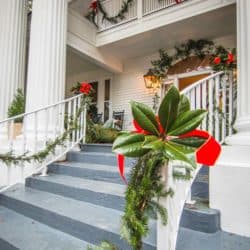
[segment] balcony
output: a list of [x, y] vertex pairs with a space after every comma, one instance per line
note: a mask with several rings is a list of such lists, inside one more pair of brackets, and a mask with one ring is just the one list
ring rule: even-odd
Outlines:
[[[127, 13], [124, 15], [124, 19], [123, 19], [118, 22], [114, 24], [107, 21], [108, 20], [103, 19], [103, 15], [102, 13], [98, 13], [97, 18], [98, 29], [100, 33], [101, 32], [106, 30], [131, 21], [144, 18], [146, 16], [155, 12], [157, 12], [167, 8], [173, 8], [178, 5], [178, 6], [184, 4], [184, 2], [190, 1], [192, 0], [183, 0], [178, 4], [177, 5], [176, 0], [160, 0], [162, 1], [154, 0], [134, 0], [130, 5]], [[105, 10], [109, 16], [113, 16], [117, 15], [117, 14], [121, 8], [124, 1], [125, 0], [103, 0], [102, 4]]]

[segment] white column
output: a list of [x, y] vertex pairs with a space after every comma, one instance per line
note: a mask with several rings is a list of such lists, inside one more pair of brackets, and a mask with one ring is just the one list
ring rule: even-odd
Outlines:
[[24, 88], [25, 66], [26, 37], [27, 8], [26, 0], [0, 0], [0, 121], [7, 118], [7, 114], [8, 108], [18, 88]]
[[[26, 100], [26, 111], [32, 111], [45, 106], [56, 103], [64, 99], [65, 88], [66, 54], [67, 17], [68, 4], [68, 0], [33, 0], [30, 41], [29, 61], [28, 70], [28, 78]], [[52, 131], [56, 125], [56, 119], [62, 119], [58, 117], [58, 109], [49, 114], [49, 125], [45, 124], [46, 120], [44, 114], [39, 115], [35, 118], [33, 117], [26, 119], [25, 125], [25, 129], [32, 138], [35, 133], [41, 135], [47, 126], [50, 131]]]
[[68, 0], [33, 0], [31, 28], [28, 73], [27, 97], [26, 104], [26, 110], [29, 111], [51, 104], [58, 102], [64, 98], [65, 80], [66, 47], [67, 21], [67, 10]]
[[235, 126], [238, 133], [228, 138], [226, 142], [233, 145], [250, 145], [250, 14], [250, 1], [242, 0], [237, 0], [237, 47], [238, 77], [238, 83], [237, 100], [238, 104], [237, 109], [237, 118]]

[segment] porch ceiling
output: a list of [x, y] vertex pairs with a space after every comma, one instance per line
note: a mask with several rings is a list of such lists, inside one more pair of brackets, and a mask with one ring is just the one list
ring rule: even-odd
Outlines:
[[102, 52], [102, 53], [114, 56], [121, 60], [124, 60], [151, 54], [162, 48], [172, 49], [175, 45], [188, 39], [201, 39], [199, 38], [214, 39], [224, 37], [229, 37], [234, 40], [233, 43], [235, 43], [236, 37], [236, 5], [234, 4], [190, 18], [156, 29], [128, 38], [100, 47], [99, 48]]

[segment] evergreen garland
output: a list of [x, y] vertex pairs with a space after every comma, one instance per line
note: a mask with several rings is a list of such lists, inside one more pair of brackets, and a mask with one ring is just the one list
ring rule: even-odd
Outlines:
[[[102, 22], [105, 20], [111, 23], [111, 24], [115, 24], [124, 19], [125, 19], [125, 14], [127, 13], [130, 6], [135, 1], [133, 0], [124, 0], [122, 4], [121, 8], [118, 13], [114, 16], [109, 16], [102, 4], [101, 1], [102, 0], [95, 0], [94, 2], [93, 0], [90, 6], [90, 10], [88, 14], [86, 16], [91, 22], [95, 24], [96, 27], [98, 27], [98, 25], [96, 22], [96, 16], [99, 10], [102, 14]], [[176, 4], [178, 4], [182, 2], [182, 0], [175, 0]], [[164, 0], [158, 0], [158, 2], [162, 2]]]
[[[166, 77], [167, 71], [169, 68], [179, 61], [180, 61], [192, 56], [196, 56], [201, 59], [204, 59], [206, 55], [211, 55], [211, 61], [212, 69], [216, 71], [220, 71], [231, 70], [236, 68], [236, 62], [234, 59], [236, 52], [235, 48], [231, 51], [226, 49], [222, 46], [215, 46], [213, 41], [203, 39], [195, 40], [190, 39], [186, 42], [179, 45], [180, 46], [175, 46], [175, 52], [173, 56], [170, 56], [166, 50], [162, 49], [159, 50], [159, 59], [151, 61], [153, 68], [151, 69], [154, 73], [156, 75], [160, 77]], [[219, 61], [214, 60], [219, 57]], [[231, 54], [231, 59], [229, 58]]]
[[137, 250], [141, 250], [143, 247], [142, 239], [148, 234], [149, 230], [148, 221], [149, 223], [149, 218], [157, 219], [157, 215], [159, 214], [165, 226], [167, 223], [167, 210], [159, 204], [159, 199], [163, 197], [172, 196], [173, 194], [172, 189], [166, 191], [162, 181], [161, 180], [160, 170], [167, 160], [160, 151], [155, 153], [149, 153], [138, 159], [137, 164], [133, 168], [131, 172], [130, 179], [126, 192], [126, 205], [123, 217], [122, 216], [121, 236], [126, 239], [133, 249]]
[[102, 22], [105, 20], [113, 24], [115, 24], [124, 19], [125, 18], [125, 14], [127, 13], [130, 6], [135, 1], [133, 0], [129, 0], [123, 1], [121, 8], [118, 13], [114, 16], [109, 16], [102, 4], [100, 0], [96, 0], [95, 4], [92, 3], [90, 7], [91, 9], [87, 15], [86, 16], [91, 22], [95, 24], [96, 27], [98, 27], [98, 25], [96, 22], [96, 15], [99, 10], [102, 15]]
[[45, 148], [35, 153], [30, 155], [28, 151], [22, 154], [17, 156], [12, 151], [4, 154], [0, 154], [0, 160], [8, 166], [12, 164], [16, 165], [21, 163], [28, 162], [29, 163], [33, 161], [41, 163], [49, 154], [55, 154], [55, 150], [57, 146], [65, 146], [66, 141], [72, 133], [73, 132], [79, 127], [78, 122], [78, 120], [80, 116], [84, 109], [86, 102], [86, 100], [82, 96], [81, 104], [79, 108], [77, 109], [75, 118], [72, 121], [72, 119], [66, 124], [67, 130], [65, 130], [63, 134], [57, 137], [52, 141], [48, 141]]

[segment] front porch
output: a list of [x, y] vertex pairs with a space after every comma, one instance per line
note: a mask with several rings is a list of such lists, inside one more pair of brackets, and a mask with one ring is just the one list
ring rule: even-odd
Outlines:
[[[122, 130], [134, 130], [129, 101], [133, 100], [153, 107], [153, 97], [164, 95], [172, 84], [176, 86], [189, 98], [191, 109], [206, 109], [208, 114], [199, 128], [207, 130], [223, 145], [222, 155], [214, 169], [204, 173], [200, 165], [188, 181], [174, 179], [174, 165], [170, 165], [167, 178], [163, 181], [164, 185], [172, 185], [177, 195], [169, 200], [161, 199], [163, 206], [169, 210], [169, 224], [163, 227], [158, 220], [150, 220], [150, 233], [144, 240], [143, 249], [175, 250], [212, 250], [232, 249], [248, 250], [250, 246], [250, 232], [248, 226], [250, 222], [248, 190], [250, 174], [249, 157], [249, 103], [248, 99], [249, 53], [247, 45], [250, 37], [247, 27], [249, 18], [246, 12], [250, 6], [245, 0], [215, 0], [188, 0], [178, 5], [166, 0], [154, 5], [152, 0], [137, 0], [128, 19], [113, 25], [98, 21], [100, 30], [86, 20], [82, 12], [90, 2], [62, 0], [34, 0], [29, 45], [29, 60], [24, 61], [25, 43], [25, 25], [26, 21], [25, 0], [2, 2], [5, 11], [1, 17], [6, 26], [1, 25], [0, 52], [5, 63], [0, 69], [0, 84], [2, 88], [0, 94], [0, 165], [2, 170], [0, 179], [0, 249], [18, 249], [85, 249], [98, 244], [103, 240], [109, 240], [123, 249], [130, 249], [128, 243], [121, 239], [119, 233], [120, 219], [123, 214], [125, 186], [117, 172], [115, 155], [111, 151], [111, 145], [85, 145], [88, 136], [86, 98], [84, 94], [76, 95], [70, 90], [78, 82], [89, 82], [95, 90], [91, 104], [97, 108], [98, 123], [103, 123], [113, 118], [115, 112], [122, 112]], [[151, 61], [159, 59], [158, 49], [165, 49], [170, 55], [174, 55], [174, 47], [190, 39], [205, 39], [213, 41], [217, 45], [222, 45], [227, 49], [237, 47], [238, 74], [213, 71], [210, 65], [185, 66], [182, 71], [170, 71], [161, 83], [161, 88], [146, 88], [143, 75], [152, 67]], [[25, 113], [7, 119], [7, 110], [18, 87], [25, 89]], [[24, 121], [21, 132], [14, 134], [16, 119]], [[125, 172], [128, 176], [134, 163], [131, 159]], [[9, 43], [13, 38], [11, 34], [15, 34], [17, 42]], [[105, 4], [115, 3], [111, 0], [107, 0]], [[157, 131], [161, 133], [159, 123]], [[238, 99], [233, 98], [237, 92]], [[237, 204], [231, 205], [233, 199]], [[84, 145], [79, 149], [78, 144]]]

